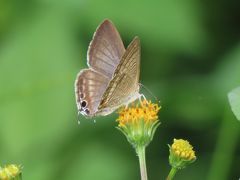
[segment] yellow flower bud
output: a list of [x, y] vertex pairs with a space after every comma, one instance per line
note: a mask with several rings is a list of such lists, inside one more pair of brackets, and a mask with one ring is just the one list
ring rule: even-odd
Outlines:
[[0, 169], [0, 179], [5, 180], [9, 179], [8, 178], [8, 176], [7, 172], [2, 169]]
[[22, 170], [21, 166], [16, 165], [12, 164], [10, 165], [8, 165], [3, 168], [0, 167], [0, 179], [3, 180], [12, 180], [12, 179], [16, 180], [20, 179], [19, 180], [21, 179], [21, 170]]
[[190, 144], [187, 140], [179, 139], [174, 139], [173, 145], [169, 146], [170, 150], [169, 163], [170, 161], [171, 166], [177, 169], [181, 169], [185, 167], [187, 165], [195, 161], [196, 159], [195, 153], [192, 146]]
[[[182, 139], [176, 140], [178, 139], [174, 139], [174, 142], [172, 146], [171, 145], [173, 152], [174, 153], [182, 158], [183, 158], [191, 160], [196, 158], [195, 153], [193, 150], [193, 148], [189, 143], [188, 141]], [[190, 157], [188, 158], [188, 155], [189, 153]]]

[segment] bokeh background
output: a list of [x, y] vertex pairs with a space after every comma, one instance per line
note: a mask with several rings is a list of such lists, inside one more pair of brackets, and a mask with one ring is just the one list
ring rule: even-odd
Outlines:
[[[166, 0], [151, 1], [125, 0], [120, 1], [76, 0], [0, 0], [0, 164], [15, 163], [24, 165], [23, 176], [25, 180], [53, 180], [57, 179], [66, 180], [72, 179], [91, 180], [97, 179], [110, 180], [127, 180], [140, 179], [138, 162], [134, 151], [125, 138], [116, 128], [116, 114], [92, 120], [77, 116], [77, 109], [75, 104], [74, 85], [75, 78], [80, 69], [86, 67], [86, 54], [88, 45], [97, 26], [106, 18], [112, 20], [119, 31], [126, 47], [135, 35], [139, 36], [141, 40], [142, 51], [141, 68], [141, 81], [161, 102], [162, 109], [159, 115], [162, 124], [158, 129], [152, 142], [147, 149], [147, 167], [150, 180], [165, 179], [170, 169], [168, 162], [168, 149], [167, 144], [171, 144], [174, 138], [181, 138], [188, 139], [194, 147], [198, 158], [196, 162], [177, 174], [176, 179], [215, 180], [240, 179], [240, 142], [239, 138], [240, 130], [240, 122], [236, 120], [230, 109], [227, 97], [227, 93], [232, 89], [240, 85], [240, 3], [235, 0], [213, 0], [209, 1], [193, 0], [170, 1]], [[149, 98], [153, 98], [143, 88], [142, 92]], [[79, 118], [82, 124], [76, 123]]]

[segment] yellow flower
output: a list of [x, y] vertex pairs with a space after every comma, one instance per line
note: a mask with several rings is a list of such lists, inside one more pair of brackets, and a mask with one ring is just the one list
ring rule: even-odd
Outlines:
[[22, 167], [17, 165], [11, 164], [12, 165], [7, 165], [3, 168], [0, 167], [0, 180], [10, 180], [15, 179], [13, 180], [17, 179], [16, 180], [20, 179]]
[[131, 107], [123, 108], [119, 111], [119, 117], [117, 120], [119, 123], [119, 127], [121, 127], [125, 126], [129, 124], [138, 125], [139, 121], [140, 123], [140, 119], [144, 119], [144, 123], [149, 124], [153, 123], [158, 120], [158, 115], [157, 115], [160, 109], [161, 108], [157, 105], [159, 104], [150, 103], [152, 102], [150, 101], [145, 100], [140, 102], [140, 107], [138, 107], [139, 105], [137, 104], [135, 108], [135, 104], [131, 104], [133, 105]]
[[134, 146], [145, 146], [149, 144], [149, 143], [152, 139], [157, 127], [160, 124], [158, 118], [158, 113], [160, 109], [159, 105], [151, 102], [152, 101], [143, 100], [145, 101], [140, 101], [140, 104], [134, 104], [133, 102], [132, 106], [123, 108], [118, 112], [119, 116], [117, 120], [118, 124], [118, 129], [120, 129], [126, 136], [130, 143]]
[[179, 139], [174, 139], [174, 142], [171, 147], [174, 154], [182, 158], [187, 160], [191, 160], [196, 159], [195, 153], [192, 146], [191, 146], [187, 140]]
[[7, 180], [8, 178], [8, 174], [4, 169], [0, 169], [0, 179], [3, 180]]
[[169, 159], [170, 163], [174, 168], [181, 169], [186, 167], [186, 165], [191, 163], [195, 161], [196, 159], [195, 151], [194, 151], [192, 146], [187, 140], [179, 139], [174, 139], [173, 145], [169, 146], [170, 150], [170, 154]]

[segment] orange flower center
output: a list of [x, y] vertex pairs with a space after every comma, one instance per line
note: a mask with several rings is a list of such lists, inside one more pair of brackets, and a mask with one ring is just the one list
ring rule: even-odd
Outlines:
[[134, 102], [131, 107], [127, 107], [120, 109], [119, 113], [119, 117], [117, 120], [119, 123], [119, 125], [117, 126], [121, 127], [125, 126], [129, 124], [136, 124], [136, 125], [141, 121], [139, 120], [143, 119], [145, 124], [153, 123], [158, 120], [158, 115], [157, 115], [160, 109], [160, 107], [156, 104], [152, 103], [151, 101], [143, 100], [144, 101], [140, 101], [140, 105], [138, 104], [135, 106]]

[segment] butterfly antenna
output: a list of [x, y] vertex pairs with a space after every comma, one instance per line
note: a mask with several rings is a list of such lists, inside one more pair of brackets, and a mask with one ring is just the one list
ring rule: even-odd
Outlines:
[[156, 96], [145, 86], [143, 84], [139, 83], [139, 85], [145, 89], [157, 102], [160, 102]]

